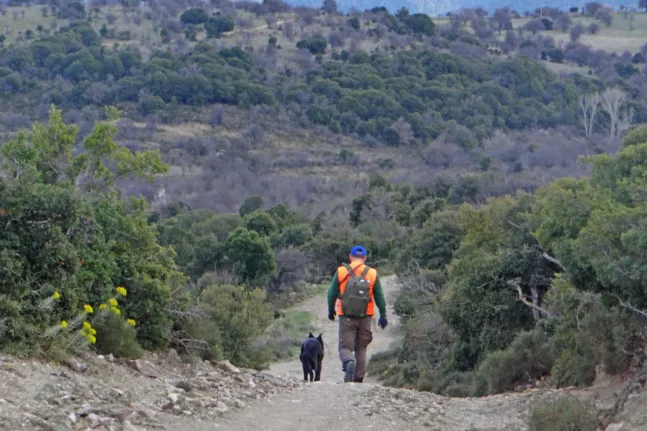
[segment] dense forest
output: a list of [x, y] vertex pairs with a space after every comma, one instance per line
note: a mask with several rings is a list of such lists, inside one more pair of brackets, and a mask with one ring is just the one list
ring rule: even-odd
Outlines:
[[644, 63], [647, 47], [620, 53], [587, 46], [580, 39], [638, 14], [613, 14], [599, 3], [587, 3], [581, 11], [537, 10], [521, 14], [509, 9], [463, 9], [441, 20], [403, 9], [376, 8], [344, 14], [329, 0], [319, 8], [294, 7], [279, 0], [252, 2], [131, 1], [82, 3], [66, 0], [0, 7], [1, 150], [0, 237], [0, 348], [11, 353], [62, 359], [89, 347], [118, 356], [137, 357], [145, 349], [171, 348], [203, 359], [226, 358], [241, 366], [261, 368], [298, 345], [302, 334], [294, 334], [280, 309], [309, 294], [313, 285], [325, 283], [353, 244], [361, 243], [369, 250], [371, 263], [384, 273], [396, 272], [403, 288], [395, 306], [406, 332], [400, 347], [370, 362], [386, 383], [457, 395], [482, 395], [513, 389], [547, 377], [557, 386], [590, 384], [598, 372], [619, 373], [643, 362], [643, 354], [642, 233], [647, 142]]

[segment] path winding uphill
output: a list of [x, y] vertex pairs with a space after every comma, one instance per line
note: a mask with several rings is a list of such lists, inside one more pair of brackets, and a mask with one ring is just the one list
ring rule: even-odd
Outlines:
[[[366, 378], [364, 384], [344, 384], [339, 360], [337, 356], [338, 324], [327, 321], [326, 295], [319, 295], [301, 304], [298, 309], [312, 313], [327, 345], [321, 383], [303, 383], [295, 390], [252, 404], [248, 408], [230, 413], [211, 423], [192, 423], [183, 428], [180, 421], [167, 429], [254, 431], [264, 430], [271, 431], [316, 431], [320, 430], [355, 431], [360, 429], [381, 430], [441, 430], [445, 431], [478, 430], [519, 431], [526, 429], [524, 424], [526, 413], [534, 398], [541, 395], [536, 393], [504, 395], [478, 399], [455, 399], [415, 391], [382, 387], [374, 379]], [[397, 285], [394, 277], [385, 277], [383, 281], [384, 292], [387, 300], [389, 325], [385, 331], [373, 326], [374, 339], [369, 348], [369, 357], [377, 352], [386, 350], [391, 342], [398, 336], [398, 321], [392, 311]], [[272, 365], [269, 372], [274, 375], [302, 380], [301, 364], [298, 359]]]

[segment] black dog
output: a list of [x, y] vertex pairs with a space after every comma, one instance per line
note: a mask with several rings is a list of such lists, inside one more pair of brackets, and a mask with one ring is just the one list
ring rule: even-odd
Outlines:
[[321, 333], [316, 339], [311, 332], [309, 338], [302, 343], [301, 348], [300, 358], [303, 367], [304, 379], [307, 383], [309, 377], [310, 382], [315, 381], [321, 381], [322, 362], [324, 357], [324, 344]]

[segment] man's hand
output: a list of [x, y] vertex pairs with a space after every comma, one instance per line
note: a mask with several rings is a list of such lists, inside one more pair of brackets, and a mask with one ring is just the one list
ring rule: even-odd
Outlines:
[[383, 329], [385, 329], [388, 324], [387, 318], [384, 316], [380, 316], [378, 323], [378, 326], [382, 328]]
[[335, 316], [336, 314], [334, 310], [333, 311], [329, 311], [328, 316], [328, 317], [330, 321], [334, 321], [335, 320]]

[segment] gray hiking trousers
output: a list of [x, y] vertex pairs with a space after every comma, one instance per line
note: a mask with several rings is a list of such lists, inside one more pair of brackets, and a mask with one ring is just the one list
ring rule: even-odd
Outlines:
[[339, 357], [343, 365], [347, 360], [355, 360], [356, 364], [355, 373], [355, 378], [364, 378], [366, 370], [366, 360], [367, 346], [371, 343], [373, 336], [371, 328], [372, 316], [360, 317], [347, 317], [343, 315], [339, 317]]

